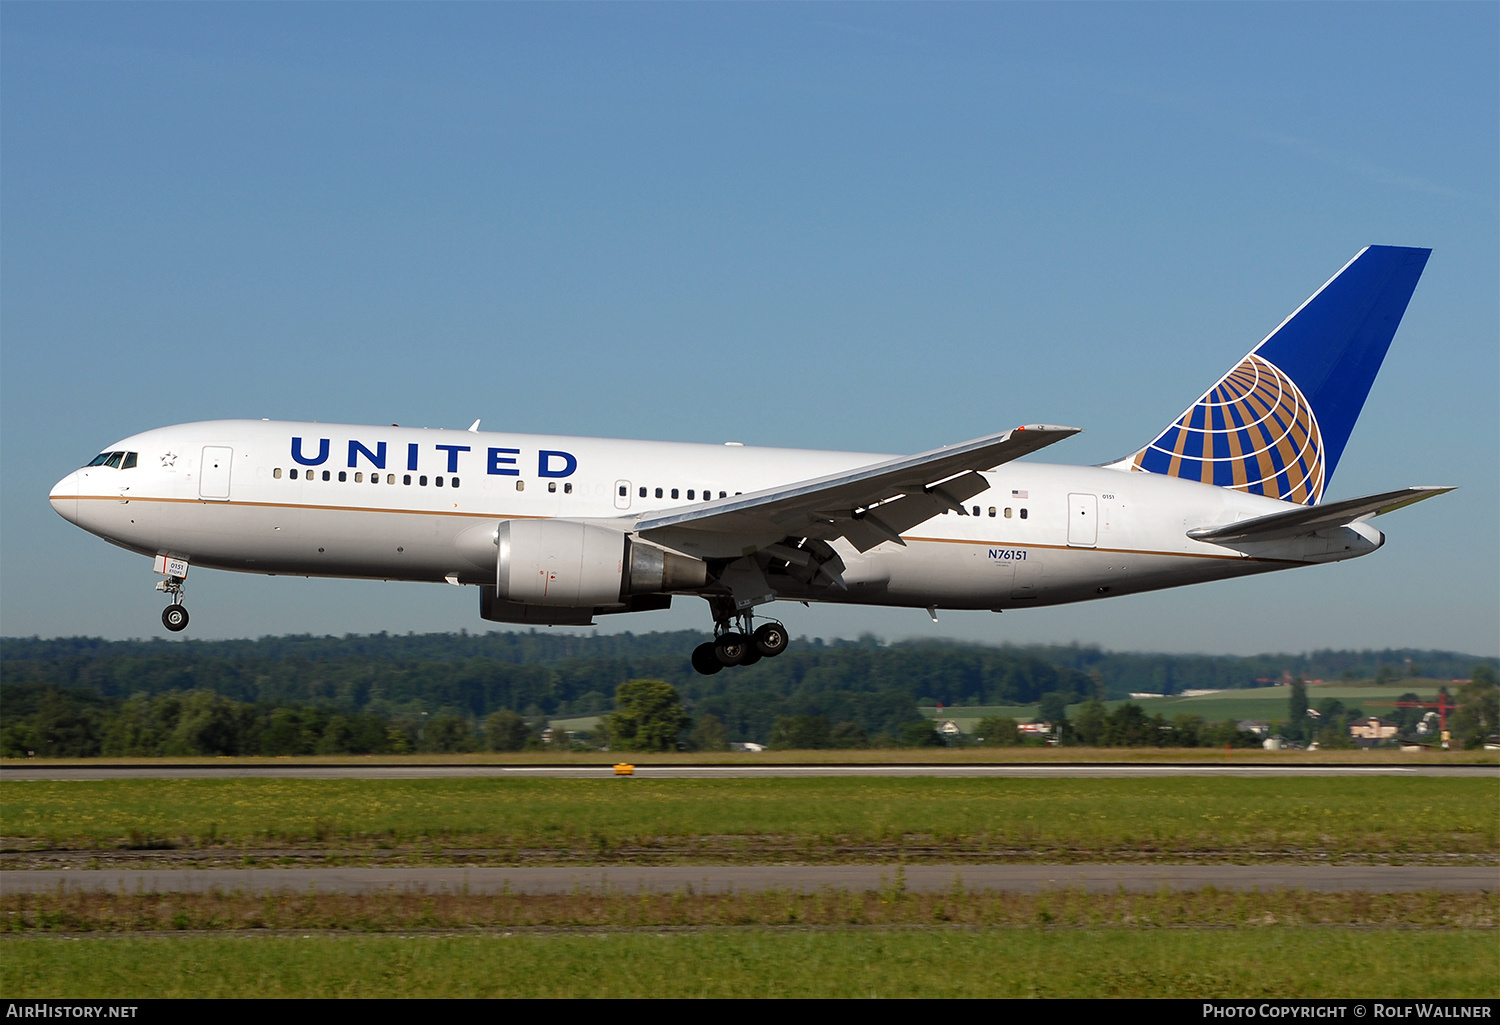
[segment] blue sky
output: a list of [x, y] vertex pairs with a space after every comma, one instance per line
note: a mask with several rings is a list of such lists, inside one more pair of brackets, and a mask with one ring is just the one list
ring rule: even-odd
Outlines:
[[[1050, 610], [995, 615], [778, 607], [793, 634], [1086, 642], [1119, 649], [1227, 652], [1397, 646], [1500, 651], [1500, 9], [1492, 4], [739, 5], [9, 4], [0, 9], [0, 633], [124, 637], [161, 635], [149, 564], [67, 525], [45, 503], [48, 485], [117, 438], [163, 423], [236, 416], [496, 429], [909, 453], [1035, 420], [1085, 427], [1048, 458], [1088, 464], [1124, 454], [1150, 438], [1366, 243], [1431, 246], [1435, 252], [1327, 495], [1331, 500], [1423, 482], [1462, 490], [1382, 520], [1387, 547], [1354, 563]], [[441, 586], [297, 580], [199, 572], [189, 580], [194, 636], [479, 629], [474, 591]], [[682, 601], [673, 611], [608, 620], [604, 629], [707, 627], [703, 603]]]

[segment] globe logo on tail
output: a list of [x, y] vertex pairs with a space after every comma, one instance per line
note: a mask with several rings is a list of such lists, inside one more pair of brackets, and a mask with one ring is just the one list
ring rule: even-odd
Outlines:
[[1132, 456], [1131, 467], [1135, 470], [1172, 476], [1308, 505], [1321, 501], [1326, 476], [1321, 433], [1310, 403], [1289, 376], [1263, 357], [1252, 352], [1150, 444]]

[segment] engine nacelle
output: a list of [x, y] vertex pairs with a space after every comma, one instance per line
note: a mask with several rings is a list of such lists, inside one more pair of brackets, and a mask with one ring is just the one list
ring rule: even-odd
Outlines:
[[706, 563], [637, 541], [618, 530], [566, 520], [503, 520], [497, 532], [496, 596], [503, 601], [542, 606], [578, 608], [629, 604], [630, 596], [702, 588], [707, 582]]

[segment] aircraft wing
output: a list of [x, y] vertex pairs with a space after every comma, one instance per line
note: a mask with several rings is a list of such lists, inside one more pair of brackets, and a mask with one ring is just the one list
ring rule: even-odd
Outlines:
[[735, 554], [792, 536], [831, 540], [843, 536], [862, 552], [888, 540], [901, 545], [900, 533], [948, 509], [967, 514], [961, 503], [989, 487], [979, 473], [1033, 452], [1079, 432], [1077, 428], [1035, 424], [909, 456], [710, 503], [664, 515], [646, 516], [634, 528], [641, 536], [663, 540], [686, 531], [738, 538], [745, 542]]
[[1401, 508], [1455, 489], [1441, 486], [1415, 486], [1395, 491], [1314, 506], [1299, 506], [1275, 513], [1216, 527], [1201, 527], [1187, 531], [1188, 536], [1196, 540], [1210, 542], [1269, 541], [1342, 526]]

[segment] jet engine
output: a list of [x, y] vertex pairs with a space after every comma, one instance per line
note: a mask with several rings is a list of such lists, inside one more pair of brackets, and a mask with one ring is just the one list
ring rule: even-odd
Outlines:
[[497, 533], [496, 597], [505, 601], [538, 606], [578, 608], [634, 604], [630, 596], [699, 589], [707, 584], [707, 566], [703, 561], [661, 549], [613, 529], [565, 519], [501, 521]]

